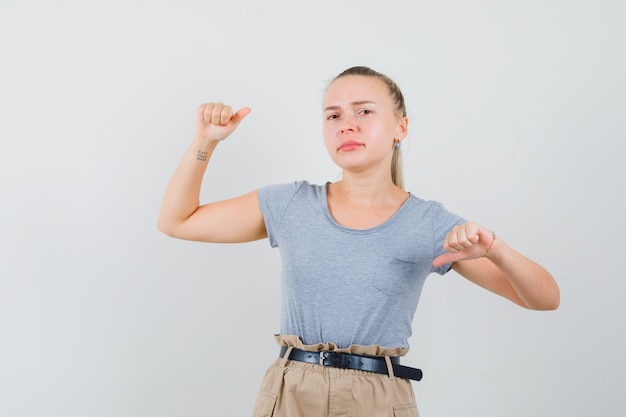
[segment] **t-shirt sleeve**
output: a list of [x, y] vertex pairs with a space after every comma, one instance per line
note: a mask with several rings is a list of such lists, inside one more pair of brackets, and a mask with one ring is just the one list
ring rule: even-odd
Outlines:
[[258, 193], [258, 198], [269, 240], [271, 246], [276, 248], [279, 244], [279, 235], [281, 223], [285, 213], [291, 201], [304, 182], [299, 181], [290, 183], [270, 185], [259, 188]]
[[[434, 258], [447, 252], [444, 250], [443, 245], [445, 238], [454, 226], [463, 224], [467, 222], [465, 219], [445, 209], [442, 204], [436, 203], [435, 207], [433, 207], [432, 225], [433, 229]], [[441, 275], [445, 274], [450, 270], [452, 265], [450, 262], [437, 268], [433, 267], [433, 271]]]

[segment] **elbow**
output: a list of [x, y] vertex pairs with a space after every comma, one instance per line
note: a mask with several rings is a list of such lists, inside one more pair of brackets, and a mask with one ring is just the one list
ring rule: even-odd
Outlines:
[[553, 279], [553, 284], [552, 291], [550, 291], [550, 297], [547, 297], [545, 309], [543, 310], [555, 310], [559, 308], [560, 304], [560, 290], [558, 286], [554, 281]]
[[560, 290], [556, 286], [553, 291], [552, 291], [540, 300], [538, 300], [534, 303], [527, 303], [526, 307], [531, 310], [544, 311], [553, 311], [558, 309], [560, 305]]
[[161, 232], [169, 237], [177, 238], [180, 232], [181, 227], [184, 223], [184, 219], [181, 219], [164, 210], [161, 210], [158, 215], [157, 220], [157, 229]]
[[558, 309], [560, 305], [560, 295], [557, 295], [547, 307], [545, 310], [553, 311]]
[[532, 299], [532, 302], [527, 303], [529, 309], [543, 311], [553, 311], [558, 309], [560, 305], [560, 288], [552, 276], [548, 272], [539, 283], [534, 291], [535, 295]]
[[173, 226], [171, 224], [166, 222], [161, 219], [159, 219], [157, 223], [157, 229], [161, 232], [170, 237], [176, 237], [175, 234], [175, 230]]
[[541, 304], [539, 304], [535, 306], [530, 307], [530, 309], [540, 311], [552, 311], [557, 310], [560, 305], [560, 299], [557, 297], [556, 299], [547, 301]]
[[171, 233], [170, 233], [168, 228], [160, 223], [157, 223], [157, 230], [166, 235], [171, 237]]
[[548, 307], [546, 310], [555, 310], [559, 308], [560, 304], [560, 294], [557, 294], [552, 301], [552, 302]]

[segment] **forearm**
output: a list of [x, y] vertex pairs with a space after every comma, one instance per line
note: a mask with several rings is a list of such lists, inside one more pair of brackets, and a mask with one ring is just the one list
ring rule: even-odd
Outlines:
[[203, 178], [209, 161], [218, 143], [214, 141], [209, 141], [195, 138], [187, 150], [172, 177], [166, 189], [159, 214], [158, 223], [158, 229], [167, 234], [173, 234], [177, 226], [181, 224], [199, 208], [199, 196]]
[[547, 270], [535, 262], [525, 257], [507, 245], [505, 241], [498, 239], [495, 243], [494, 248], [486, 256], [499, 270], [511, 286], [524, 305], [528, 308], [538, 310], [552, 310], [558, 307], [560, 300], [560, 292], [555, 280]]

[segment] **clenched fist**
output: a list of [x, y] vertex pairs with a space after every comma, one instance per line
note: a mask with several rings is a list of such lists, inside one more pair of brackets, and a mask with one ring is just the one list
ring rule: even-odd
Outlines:
[[459, 261], [479, 258], [487, 255], [494, 247], [496, 237], [494, 233], [475, 223], [470, 222], [468, 223], [456, 226], [447, 234], [443, 246], [447, 253], [439, 256], [433, 261], [433, 266], [438, 267], [447, 263]]
[[196, 130], [195, 134], [196, 138], [209, 141], [221, 141], [227, 138], [237, 127], [243, 118], [247, 116], [251, 110], [249, 107], [243, 107], [234, 114], [231, 106], [225, 105], [220, 102], [215, 103], [206, 103], [199, 106], [196, 119]]

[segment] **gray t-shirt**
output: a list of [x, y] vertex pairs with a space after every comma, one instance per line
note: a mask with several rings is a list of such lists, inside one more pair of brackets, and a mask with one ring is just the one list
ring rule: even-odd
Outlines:
[[391, 218], [379, 226], [364, 231], [343, 227], [333, 219], [328, 209], [326, 185], [312, 185], [305, 181], [267, 186], [259, 189], [259, 202], [264, 218], [271, 246], [279, 248], [282, 262], [282, 304], [281, 333], [300, 336], [304, 344], [333, 342], [341, 349], [353, 344], [408, 348], [408, 339], [412, 332], [412, 321], [425, 279], [432, 271], [444, 275], [450, 268], [449, 264], [435, 269], [432, 265], [433, 258], [445, 252], [442, 246], [445, 237], [452, 227], [465, 222], [462, 218], [445, 210], [439, 202], [423, 200], [411, 195]]

